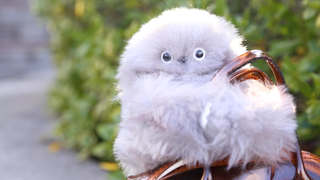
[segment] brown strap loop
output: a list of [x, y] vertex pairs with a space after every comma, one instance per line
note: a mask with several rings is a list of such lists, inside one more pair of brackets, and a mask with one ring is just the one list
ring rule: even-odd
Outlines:
[[248, 69], [241, 69], [234, 73], [230, 78], [230, 82], [235, 82], [233, 81], [241, 82], [250, 79], [261, 81], [267, 86], [268, 85], [272, 85], [273, 83], [269, 77], [262, 71], [259, 69], [255, 68], [252, 68]]
[[[234, 77], [235, 75], [240, 76], [244, 73], [249, 73], [247, 72], [251, 70], [250, 69], [244, 70], [239, 70], [243, 67], [248, 64], [260, 59], [264, 59], [268, 64], [272, 71], [278, 86], [282, 85], [286, 86], [286, 83], [283, 75], [279, 67], [278, 66], [272, 59], [269, 55], [259, 50], [251, 50], [237, 57], [222, 68], [218, 71], [218, 72], [212, 79], [219, 76], [225, 76]], [[259, 74], [263, 73], [262, 78], [263, 82], [266, 79], [267, 75], [260, 70]], [[256, 67], [255, 69], [254, 67], [254, 71], [257, 71]], [[271, 81], [268, 77], [267, 79], [271, 82]]]

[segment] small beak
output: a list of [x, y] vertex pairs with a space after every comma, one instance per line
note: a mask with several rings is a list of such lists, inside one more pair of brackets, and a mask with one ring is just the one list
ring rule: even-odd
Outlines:
[[184, 64], [185, 64], [187, 60], [186, 56], [182, 56], [177, 60], [180, 62]]

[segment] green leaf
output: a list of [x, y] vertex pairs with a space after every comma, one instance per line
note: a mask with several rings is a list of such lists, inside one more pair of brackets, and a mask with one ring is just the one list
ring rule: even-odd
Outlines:
[[92, 149], [92, 154], [97, 157], [100, 158], [105, 161], [112, 161], [114, 160], [113, 153], [113, 144], [108, 142], [102, 142], [104, 143], [99, 143], [95, 145]]
[[304, 20], [308, 20], [312, 18], [316, 15], [317, 11], [315, 9], [311, 8], [308, 8], [304, 10], [302, 14]]
[[312, 97], [313, 92], [311, 86], [306, 82], [300, 79], [298, 75], [296, 75], [296, 82], [298, 83], [299, 89], [302, 94], [309, 99]]
[[115, 135], [115, 133], [117, 130], [117, 125], [112, 123], [106, 123], [102, 124], [99, 124], [97, 127], [97, 132], [100, 138], [101, 138], [106, 141], [110, 141], [114, 139]]
[[107, 176], [107, 179], [110, 180], [125, 180], [126, 179], [124, 175], [121, 170], [119, 170], [117, 171], [109, 172]]
[[226, 0], [217, 0], [216, 3], [214, 13], [215, 11], [215, 14], [222, 16], [227, 16], [228, 12], [228, 6]]
[[290, 39], [288, 40], [279, 40], [272, 42], [270, 50], [269, 49], [269, 53], [273, 58], [273, 56], [277, 56], [281, 55], [288, 54], [294, 51], [295, 47], [296, 47], [300, 44], [300, 40], [298, 39]]
[[315, 21], [315, 27], [319, 29], [320, 29], [320, 13], [319, 13]]
[[312, 76], [314, 84], [314, 91], [316, 98], [319, 98], [320, 96], [320, 75], [318, 74], [313, 73]]
[[313, 125], [320, 125], [320, 100], [313, 100], [308, 102], [309, 105], [307, 109], [306, 110], [306, 111], [308, 117], [308, 121]]
[[315, 39], [312, 39], [308, 41], [308, 47], [311, 52], [314, 52], [319, 53], [320, 49], [320, 48]]

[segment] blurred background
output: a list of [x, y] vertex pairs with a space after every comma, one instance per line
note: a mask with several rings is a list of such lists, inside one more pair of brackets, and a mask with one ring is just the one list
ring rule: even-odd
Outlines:
[[[120, 110], [118, 103], [112, 100], [115, 96], [114, 78], [119, 58], [128, 39], [145, 23], [166, 9], [183, 6], [200, 8], [225, 17], [234, 24], [245, 38], [248, 49], [260, 49], [268, 53], [279, 65], [285, 76], [290, 92], [294, 95], [297, 106], [298, 131], [301, 147], [320, 156], [320, 0], [264, 0], [246, 0], [242, 1], [228, 0], [148, 0], [136, 1], [112, 0], [0, 0], [0, 99], [0, 161], [0, 173], [0, 177], [7, 173], [7, 179], [49, 179], [62, 173], [65, 177], [51, 179], [124, 179], [112, 156], [112, 143], [117, 134]], [[264, 71], [270, 73], [266, 65], [259, 61], [256, 65]], [[107, 178], [103, 169], [109, 171]], [[79, 159], [88, 159], [79, 162]]]
[[72, 179], [83, 180], [95, 179], [100, 180], [106, 179], [106, 172], [100, 168], [96, 161], [88, 160], [81, 161], [76, 151], [65, 149], [53, 132], [57, 123], [56, 118], [47, 108], [47, 91], [54, 81], [55, 71], [51, 62], [52, 58], [49, 48], [49, 34], [45, 27], [45, 22], [35, 17], [35, 12], [30, 10], [30, 6], [35, 1], [23, 0], [0, 0], [0, 180], [68, 180]]

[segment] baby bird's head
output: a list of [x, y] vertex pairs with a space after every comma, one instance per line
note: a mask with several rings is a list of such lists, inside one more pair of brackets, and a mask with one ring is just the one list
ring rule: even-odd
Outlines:
[[178, 78], [184, 80], [190, 80], [209, 81], [216, 72], [225, 64], [237, 56], [244, 53], [246, 49], [242, 44], [243, 38], [239, 36], [237, 29], [223, 18], [211, 14], [206, 11], [197, 9], [178, 8], [163, 12], [160, 16], [151, 20], [140, 29], [129, 41], [121, 60], [118, 77], [121, 86], [122, 83], [130, 83], [135, 78], [142, 74], [153, 74], [164, 73]]

